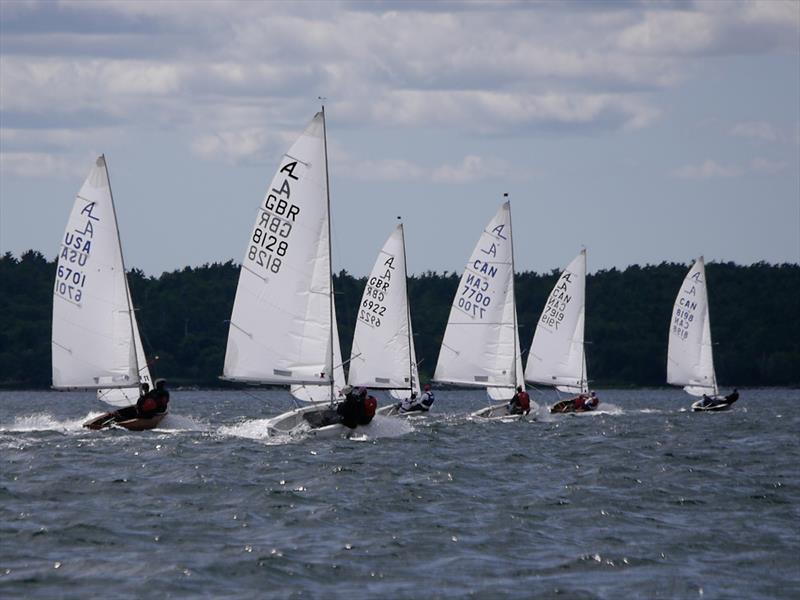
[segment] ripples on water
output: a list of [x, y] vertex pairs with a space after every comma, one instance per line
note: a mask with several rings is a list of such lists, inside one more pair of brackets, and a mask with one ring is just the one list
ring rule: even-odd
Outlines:
[[289, 406], [288, 394], [274, 392], [175, 392], [162, 430], [138, 434], [122, 431], [89, 432], [80, 424], [103, 409], [89, 393], [1, 392], [0, 402], [0, 595], [7, 598], [172, 597], [453, 598], [472, 597], [657, 598], [794, 598], [800, 588], [798, 460], [798, 390], [747, 390], [733, 410], [715, 415], [685, 412], [690, 402], [682, 392], [670, 390], [606, 391], [602, 414], [542, 416], [538, 422], [473, 423], [464, 414], [481, 406], [480, 393], [439, 392], [435, 418], [409, 421], [378, 417], [367, 435], [354, 440], [280, 439], [263, 435], [264, 420]]

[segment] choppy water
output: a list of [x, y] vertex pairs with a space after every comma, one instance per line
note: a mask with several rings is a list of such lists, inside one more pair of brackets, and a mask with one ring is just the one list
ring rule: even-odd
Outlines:
[[692, 414], [685, 394], [673, 390], [603, 391], [606, 410], [602, 414], [548, 416], [529, 423], [472, 423], [463, 415], [483, 405], [478, 393], [439, 392], [434, 418], [409, 422], [379, 417], [367, 437], [355, 440], [271, 439], [262, 435], [263, 420], [290, 405], [285, 393], [175, 392], [163, 430], [141, 433], [83, 430], [80, 423], [103, 408], [89, 393], [0, 392], [0, 596], [7, 598], [265, 598], [459, 598], [463, 597], [666, 598], [796, 598], [800, 590], [799, 390], [745, 390], [733, 411], [715, 414]]

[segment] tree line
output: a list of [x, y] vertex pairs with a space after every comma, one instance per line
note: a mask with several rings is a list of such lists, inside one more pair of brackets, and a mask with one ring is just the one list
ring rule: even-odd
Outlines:
[[[747, 266], [730, 263], [706, 264], [714, 354], [718, 380], [724, 385], [756, 386], [771, 385], [797, 386], [800, 379], [800, 265], [757, 263]], [[218, 378], [223, 366], [228, 327], [240, 266], [230, 261], [172, 271], [153, 278], [136, 269], [129, 271], [129, 282], [145, 351], [154, 376], [168, 378], [173, 385], [225, 386]], [[598, 271], [587, 276], [585, 333], [588, 370], [593, 387], [665, 385], [667, 335], [675, 296], [689, 265], [666, 263]], [[11, 388], [47, 388], [51, 381], [51, 313], [56, 262], [33, 250], [16, 257], [8, 252], [0, 258], [0, 386]], [[428, 272], [409, 277], [408, 285], [417, 357], [422, 381], [431, 379], [459, 275], [453, 272]], [[543, 305], [560, 272], [547, 273], [519, 272], [515, 280], [520, 338], [524, 353], [529, 346]], [[334, 275], [335, 302], [344, 358], [349, 356], [357, 310], [366, 281], [343, 270]]]

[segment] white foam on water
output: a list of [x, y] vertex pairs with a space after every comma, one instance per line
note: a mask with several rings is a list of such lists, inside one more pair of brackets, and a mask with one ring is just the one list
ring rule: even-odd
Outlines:
[[169, 413], [159, 424], [157, 428], [158, 432], [171, 431], [179, 432], [182, 431], [206, 431], [210, 430], [210, 426], [206, 423], [200, 420], [194, 419], [192, 416]]
[[[245, 421], [232, 425], [221, 426], [217, 430], [217, 434], [261, 441], [270, 444], [280, 444], [289, 443], [314, 436], [310, 435], [311, 429], [303, 425], [299, 426], [290, 434], [277, 434], [269, 430], [270, 419], [258, 419]], [[357, 428], [352, 435], [347, 436], [346, 431], [340, 436], [330, 436], [334, 437], [346, 437], [353, 441], [366, 441], [381, 438], [398, 437], [414, 431], [413, 425], [403, 418], [391, 417], [376, 415], [369, 425]]]
[[12, 423], [6, 424], [0, 424], [0, 431], [5, 432], [26, 432], [45, 431], [78, 432], [86, 431], [83, 427], [83, 423], [99, 416], [104, 413], [98, 412], [91, 412], [82, 418], [61, 420], [47, 413], [36, 413], [29, 415], [16, 416]]

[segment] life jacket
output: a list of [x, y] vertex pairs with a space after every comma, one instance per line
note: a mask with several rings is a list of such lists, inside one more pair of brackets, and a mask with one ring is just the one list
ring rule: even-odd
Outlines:
[[432, 391], [427, 391], [423, 393], [421, 399], [421, 403], [427, 410], [432, 405], [435, 399]]
[[369, 417], [374, 417], [376, 412], [377, 406], [377, 402], [376, 398], [372, 396], [368, 396], [364, 402], [364, 414]]
[[159, 392], [158, 389], [154, 395], [155, 397], [156, 409], [160, 412], [166, 412], [168, 406], [169, 400], [169, 393], [164, 390]]
[[142, 401], [141, 405], [140, 412], [145, 414], [153, 412], [158, 408], [158, 403], [153, 397], [149, 396]]
[[520, 407], [524, 412], [528, 412], [530, 409], [530, 398], [528, 392], [523, 391], [517, 394], [517, 401]]

